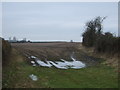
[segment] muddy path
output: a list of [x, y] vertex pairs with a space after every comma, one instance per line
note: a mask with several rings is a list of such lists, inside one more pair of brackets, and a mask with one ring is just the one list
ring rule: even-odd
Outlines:
[[69, 43], [65, 42], [67, 43], [13, 43], [11, 44], [12, 46], [13, 47], [19, 51], [22, 55], [27, 56], [34, 56], [40, 59], [40, 60], [45, 61], [46, 59], [52, 61], [60, 61], [60, 59], [63, 59], [67, 61], [72, 61], [71, 56], [73, 56], [76, 60], [81, 61], [87, 65], [85, 66], [91, 66], [96, 65], [100, 63], [101, 59], [93, 57], [92, 57], [88, 55], [83, 51], [79, 50], [78, 48], [81, 43]]

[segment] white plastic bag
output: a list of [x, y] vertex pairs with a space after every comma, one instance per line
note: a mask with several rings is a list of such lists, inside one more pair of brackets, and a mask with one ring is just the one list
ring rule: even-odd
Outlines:
[[29, 76], [33, 81], [37, 81], [38, 80], [37, 76], [36, 76], [33, 74], [29, 75]]

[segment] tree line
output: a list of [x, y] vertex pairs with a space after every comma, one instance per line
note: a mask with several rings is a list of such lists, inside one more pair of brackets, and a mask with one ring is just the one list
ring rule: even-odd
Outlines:
[[106, 18], [107, 17], [103, 17], [103, 18], [99, 16], [95, 18], [96, 19], [91, 20], [86, 23], [86, 27], [85, 30], [82, 35], [83, 37], [83, 39], [82, 44], [87, 47], [94, 47], [95, 52], [103, 53], [107, 53], [111, 54], [120, 53], [120, 37], [117, 37], [112, 34], [113, 33], [107, 32], [103, 32], [103, 27], [102, 23]]

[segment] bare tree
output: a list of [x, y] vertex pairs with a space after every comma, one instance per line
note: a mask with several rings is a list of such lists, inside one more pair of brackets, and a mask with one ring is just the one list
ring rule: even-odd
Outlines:
[[102, 34], [102, 28], [103, 28], [102, 24], [103, 20], [107, 17], [103, 17], [103, 18], [99, 16], [94, 19], [86, 23], [86, 27], [85, 31], [82, 36], [83, 36], [83, 45], [90, 47], [94, 46], [96, 40], [98, 36]]

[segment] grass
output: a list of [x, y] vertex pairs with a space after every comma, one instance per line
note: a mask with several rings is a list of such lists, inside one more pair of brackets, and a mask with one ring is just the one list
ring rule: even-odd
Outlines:
[[[117, 72], [114, 71], [114, 68], [109, 67], [101, 64], [97, 66], [94, 66], [80, 69], [76, 70], [74, 69], [62, 70], [54, 68], [50, 68], [40, 67], [39, 66], [35, 67], [31, 66], [26, 60], [26, 59], [21, 56], [20, 56], [18, 52], [14, 50], [14, 52], [12, 55], [14, 56], [7, 66], [3, 68], [3, 88], [117, 88], [118, 86], [118, 77]], [[30, 74], [33, 74], [37, 76], [38, 78], [38, 80], [36, 81], [32, 81], [29, 77]]]

